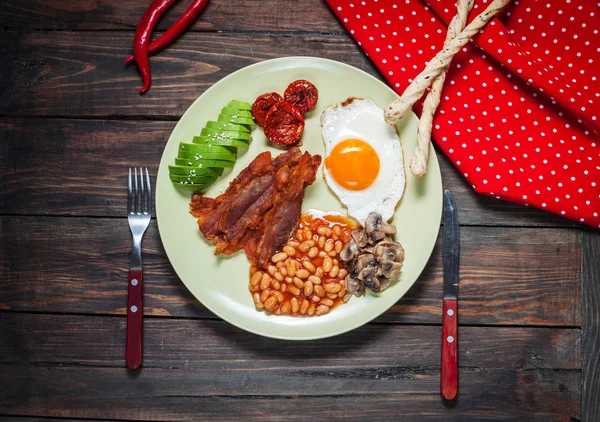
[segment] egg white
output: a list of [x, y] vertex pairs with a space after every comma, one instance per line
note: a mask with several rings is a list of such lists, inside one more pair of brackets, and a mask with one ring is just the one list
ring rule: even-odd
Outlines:
[[379, 172], [374, 182], [367, 188], [360, 190], [348, 190], [337, 183], [327, 168], [323, 166], [324, 177], [329, 186], [339, 199], [348, 208], [348, 214], [357, 220], [363, 227], [369, 212], [378, 212], [386, 222], [393, 216], [396, 207], [404, 192], [406, 182], [403, 153], [398, 135], [394, 127], [385, 122], [383, 110], [378, 107], [372, 100], [355, 98], [329, 107], [324, 111], [321, 117], [322, 134], [325, 145], [325, 156], [328, 157], [337, 144], [348, 139], [359, 139], [369, 144], [378, 155], [380, 164]]

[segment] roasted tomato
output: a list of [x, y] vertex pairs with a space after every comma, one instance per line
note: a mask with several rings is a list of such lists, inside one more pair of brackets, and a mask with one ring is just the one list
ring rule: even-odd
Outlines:
[[312, 111], [316, 106], [318, 99], [318, 90], [313, 84], [305, 80], [297, 80], [289, 84], [284, 93], [284, 100], [290, 103], [298, 108], [302, 114]]
[[279, 102], [283, 101], [283, 97], [275, 92], [270, 92], [261, 95], [257, 97], [252, 106], [252, 113], [258, 125], [263, 126], [265, 121], [266, 116], [271, 107], [275, 104]]
[[289, 103], [285, 102], [279, 102], [272, 106], [267, 114], [264, 125], [264, 131], [265, 135], [272, 143], [280, 145], [290, 145], [296, 143], [302, 135], [304, 128], [304, 119], [301, 113], [296, 107]]

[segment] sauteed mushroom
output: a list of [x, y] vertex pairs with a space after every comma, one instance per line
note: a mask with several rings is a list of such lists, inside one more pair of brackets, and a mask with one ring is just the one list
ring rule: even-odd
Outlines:
[[364, 296], [366, 287], [374, 292], [378, 293], [388, 288], [400, 275], [404, 258], [404, 250], [400, 243], [393, 240], [391, 236], [396, 233], [396, 228], [391, 224], [384, 222], [378, 213], [370, 213], [366, 221], [364, 229], [355, 229], [352, 233], [352, 238], [340, 254], [340, 259], [344, 261], [349, 272], [346, 281], [347, 292], [346, 301], [352, 293], [357, 296]]

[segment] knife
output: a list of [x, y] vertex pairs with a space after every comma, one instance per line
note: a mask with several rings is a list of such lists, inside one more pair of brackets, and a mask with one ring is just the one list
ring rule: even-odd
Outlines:
[[443, 217], [444, 222], [442, 255], [443, 265], [443, 295], [442, 346], [441, 371], [441, 393], [444, 399], [451, 400], [456, 397], [458, 388], [458, 305], [459, 257], [459, 226], [455, 203], [450, 192], [445, 189], [444, 194]]

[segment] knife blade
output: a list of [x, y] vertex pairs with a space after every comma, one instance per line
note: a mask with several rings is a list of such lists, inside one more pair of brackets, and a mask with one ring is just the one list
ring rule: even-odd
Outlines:
[[455, 203], [450, 192], [445, 189], [444, 194], [443, 217], [444, 224], [443, 235], [442, 260], [444, 273], [443, 278], [443, 304], [441, 382], [440, 387], [443, 398], [450, 401], [456, 397], [458, 390], [458, 296], [459, 270], [459, 246], [460, 242], [458, 217]]

